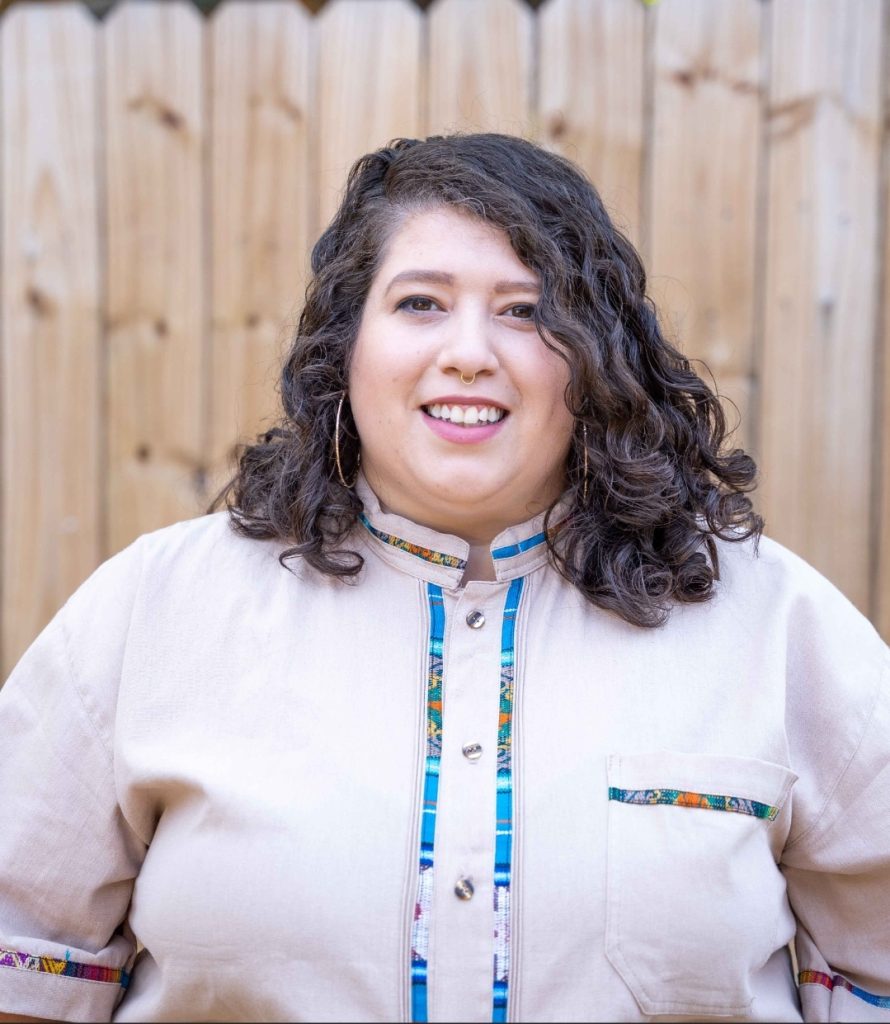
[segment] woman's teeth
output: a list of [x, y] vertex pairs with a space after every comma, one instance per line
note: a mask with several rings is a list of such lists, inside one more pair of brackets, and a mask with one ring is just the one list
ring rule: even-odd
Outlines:
[[436, 404], [424, 407], [427, 413], [437, 419], [449, 421], [456, 424], [471, 426], [498, 422], [505, 416], [505, 410], [490, 406], [472, 406]]

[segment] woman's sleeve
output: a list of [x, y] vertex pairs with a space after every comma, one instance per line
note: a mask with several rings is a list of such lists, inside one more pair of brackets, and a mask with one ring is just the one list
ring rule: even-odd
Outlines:
[[22, 657], [0, 694], [0, 1011], [60, 1020], [108, 1021], [126, 988], [135, 946], [125, 924], [133, 883], [146, 849], [122, 816], [116, 795], [113, 756], [114, 710], [131, 608], [139, 577], [139, 542], [105, 564], [77, 591]]
[[801, 778], [794, 791], [795, 823], [781, 860], [790, 902], [798, 923], [796, 941], [799, 991], [805, 1021], [890, 1021], [890, 652], [862, 617], [848, 604], [810, 628], [793, 665], [800, 682], [790, 710], [795, 725], [791, 732], [792, 757], [801, 764]]

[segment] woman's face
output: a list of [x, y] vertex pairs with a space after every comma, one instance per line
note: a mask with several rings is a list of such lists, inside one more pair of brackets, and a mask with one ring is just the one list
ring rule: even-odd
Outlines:
[[574, 424], [564, 398], [569, 375], [566, 363], [543, 343], [534, 326], [533, 311], [540, 294], [538, 277], [518, 259], [503, 231], [445, 206], [409, 214], [390, 240], [366, 301], [350, 371], [349, 398], [361, 441], [363, 471], [385, 508], [438, 530], [456, 534], [473, 543], [487, 543], [506, 526], [521, 522], [548, 507], [564, 489], [566, 462]]

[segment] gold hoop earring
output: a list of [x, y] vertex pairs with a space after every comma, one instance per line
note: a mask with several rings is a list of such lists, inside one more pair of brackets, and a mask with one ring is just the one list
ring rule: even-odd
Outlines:
[[475, 383], [476, 373], [473, 374], [471, 379], [467, 380], [462, 371], [460, 374], [460, 379], [462, 384], [469, 386]]
[[343, 404], [347, 394], [345, 390], [341, 395], [338, 405], [336, 414], [334, 440], [334, 451], [336, 467], [339, 479], [344, 488], [348, 490], [354, 486], [357, 479], [361, 462], [361, 454], [359, 451], [356, 467], [355, 475], [351, 483], [347, 482], [344, 476], [341, 463], [339, 445], [340, 423]]
[[588, 464], [587, 429], [586, 424], [582, 424], [583, 465], [582, 472], [582, 501], [586, 506], [588, 495]]

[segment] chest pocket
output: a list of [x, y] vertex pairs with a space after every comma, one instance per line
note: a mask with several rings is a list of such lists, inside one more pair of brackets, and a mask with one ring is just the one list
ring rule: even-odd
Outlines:
[[611, 755], [608, 760], [608, 825], [606, 954], [645, 1014], [744, 1016], [752, 1001], [750, 978], [787, 939], [778, 938], [789, 917], [784, 880], [777, 866], [781, 845], [781, 811], [797, 776], [783, 766], [755, 759], [676, 753]]

